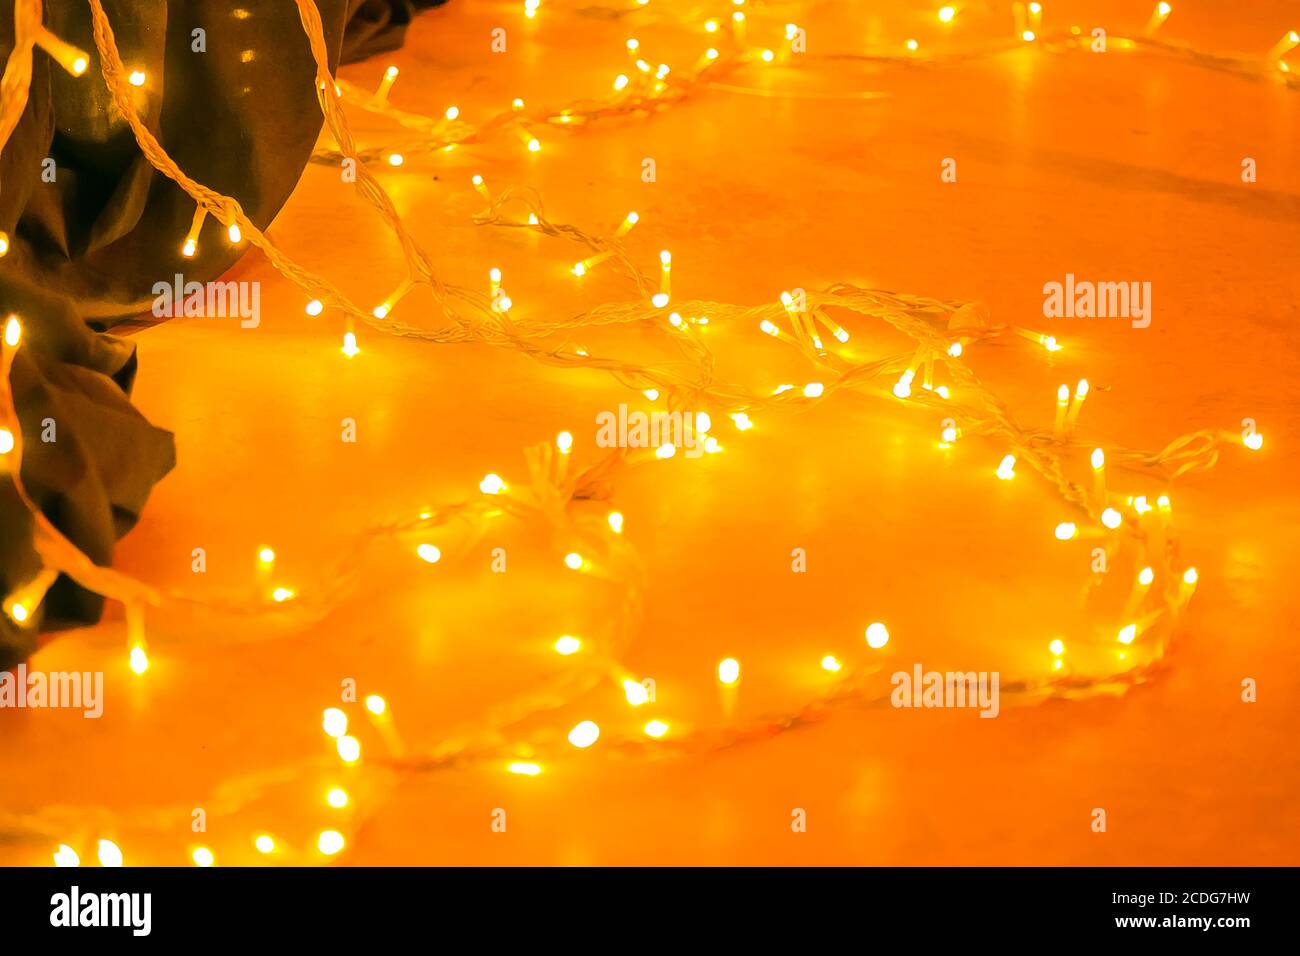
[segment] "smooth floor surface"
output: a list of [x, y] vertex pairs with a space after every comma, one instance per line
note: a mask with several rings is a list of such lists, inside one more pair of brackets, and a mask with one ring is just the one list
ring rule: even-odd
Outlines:
[[[304, 297], [253, 252], [228, 277], [261, 283], [262, 325], [190, 318], [139, 329], [138, 407], [176, 435], [179, 461], [116, 556], [120, 570], [222, 601], [278, 585], [330, 608], [318, 618], [169, 607], [149, 615], [150, 670], [129, 672], [121, 614], [48, 643], [30, 667], [105, 671], [105, 716], [0, 711], [0, 863], [44, 865], [59, 842], [93, 862], [96, 839], [114, 838], [130, 864], [186, 864], [195, 844], [212, 848], [218, 863], [319, 862], [317, 832], [339, 830], [346, 864], [1297, 864], [1296, 473], [1300, 92], [1165, 56], [1051, 51], [1035, 44], [929, 67], [879, 63], [833, 54], [897, 53], [911, 36], [927, 50], [976, 51], [1015, 37], [1009, 3], [968, 4], [944, 27], [930, 5], [780, 4], [751, 12], [750, 37], [778, 47], [786, 21], [807, 29], [806, 61], [744, 68], [660, 114], [536, 131], [543, 149], [531, 154], [512, 132], [378, 169], [381, 181], [443, 277], [486, 290], [489, 268], [500, 267], [518, 318], [562, 319], [634, 291], [609, 268], [575, 280], [568, 268], [587, 253], [567, 241], [471, 223], [483, 204], [468, 180], [538, 188], [550, 219], [607, 236], [631, 209], [641, 217], [626, 246], [648, 273], [670, 248], [674, 296], [751, 305], [840, 282], [987, 305], [993, 317], [1057, 335], [1061, 353], [1003, 343], [969, 348], [966, 361], [1023, 421], [1050, 428], [1057, 384], [1086, 376], [1094, 387], [1078, 427], [1098, 443], [1156, 450], [1182, 433], [1259, 423], [1263, 449], [1227, 446], [1214, 470], [1177, 479], [1171, 490], [1181, 562], [1199, 568], [1199, 587], [1158, 672], [1128, 692], [1029, 701], [1006, 693], [999, 717], [863, 703], [737, 746], [678, 754], [669, 744], [677, 728], [718, 730], [818, 699], [836, 678], [818, 665], [829, 653], [851, 674], [925, 668], [1000, 670], [1005, 684], [1051, 675], [1050, 640], [1087, 627], [1088, 547], [1052, 537], [1072, 511], [1032, 472], [1002, 483], [992, 474], [1005, 449], [975, 436], [942, 450], [933, 412], [843, 392], [803, 412], [766, 410], [747, 433], [715, 421], [723, 453], [638, 465], [611, 488], [647, 584], [624, 664], [656, 685], [656, 701], [631, 709], [613, 683], [565, 696], [525, 724], [541, 774], [508, 773], [505, 758], [398, 771], [379, 758], [398, 737], [409, 754], [461, 738], [579, 665], [551, 648], [564, 633], [597, 643], [614, 632], [619, 591], [562, 566], [568, 543], [505, 517], [440, 532], [437, 565], [415, 558], [419, 535], [361, 545], [365, 529], [473, 498], [485, 473], [526, 484], [524, 448], [572, 431], [576, 465], [597, 461], [595, 413], [651, 402], [599, 370], [562, 370], [489, 345], [431, 345], [359, 330], [360, 355], [343, 357], [341, 319], [303, 314]], [[518, 3], [453, 3], [419, 18], [400, 53], [343, 69], [343, 77], [372, 88], [390, 61], [402, 69], [390, 98], [399, 108], [482, 121], [521, 96], [532, 106], [601, 96], [631, 64], [623, 43], [636, 35], [647, 57], [686, 70], [712, 42], [701, 23], [731, 7], [661, 2], [607, 16], [589, 5], [545, 2], [530, 22]], [[397, 243], [331, 167], [314, 163], [269, 234], [360, 303], [379, 302], [403, 277]], [[1181, 2], [1159, 35], [1215, 52], [1263, 53], [1295, 24], [1292, 4]], [[1043, 318], [1043, 286], [1066, 277], [1152, 283], [1152, 322]], [[744, 322], [705, 331], [721, 378], [763, 387], [808, 380], [788, 351]], [[347, 678], [389, 702], [388, 724], [346, 705], [364, 754], [356, 768], [341, 765], [320, 723]], [[1113, 35], [1140, 33], [1149, 12], [1140, 0], [1088, 3], [1048, 2], [1043, 33], [1104, 25]], [[563, 737], [579, 719], [594, 719], [610, 738], [657, 716], [672, 727], [663, 748], [568, 747]], [[626, 326], [571, 333], [570, 340], [633, 361], [652, 361], [650, 336]], [[905, 348], [897, 333], [859, 321], [848, 346], [859, 360]], [[350, 111], [363, 147], [401, 140], [391, 123]], [[415, 291], [393, 313], [410, 324], [437, 326], [428, 295]], [[724, 692], [714, 670], [725, 656], [741, 661], [740, 685]], [[877, 652], [862, 637], [873, 620], [889, 624], [890, 645]], [[254, 564], [264, 545], [279, 555], [269, 575]], [[507, 28], [507, 53], [489, 51], [493, 27]], [[331, 786], [349, 790], [348, 808], [326, 806]], [[1154, 487], [1117, 471], [1114, 490]], [[1241, 182], [1242, 158], [1256, 160], [1258, 182]], [[957, 183], [940, 181], [943, 159], [956, 159]], [[253, 849], [263, 832], [278, 841], [271, 857]], [[192, 573], [193, 548], [207, 552], [207, 574]], [[508, 571], [492, 572], [493, 548], [506, 549]], [[791, 571], [792, 549], [805, 549], [807, 572]], [[1258, 702], [1242, 702], [1244, 679], [1256, 681]], [[349, 417], [359, 440], [339, 440]]]

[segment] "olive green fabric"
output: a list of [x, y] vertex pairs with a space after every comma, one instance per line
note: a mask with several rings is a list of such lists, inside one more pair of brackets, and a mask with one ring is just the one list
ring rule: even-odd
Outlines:
[[[127, 126], [113, 106], [99, 71], [86, 3], [45, 3], [46, 24], [55, 34], [91, 53], [91, 66], [82, 77], [72, 78], [38, 48], [27, 109], [0, 157], [0, 228], [10, 235], [12, 249], [0, 262], [0, 319], [12, 312], [22, 316], [26, 334], [10, 377], [25, 448], [21, 479], [44, 515], [97, 563], [110, 564], [115, 541], [135, 523], [151, 489], [175, 465], [172, 435], [146, 421], [129, 403], [137, 356], [130, 340], [106, 332], [118, 321], [150, 310], [154, 284], [182, 274], [186, 281], [206, 282], [222, 274], [246, 249], [232, 246], [211, 216], [203, 227], [196, 256], [184, 259], [179, 252], [195, 209], [193, 201], [143, 159]], [[287, 0], [103, 0], [125, 65], [147, 75], [139, 94], [140, 116], [180, 166], [193, 178], [236, 199], [258, 227], [267, 227], [297, 184], [322, 127], [311, 56], [295, 5]], [[412, 14], [428, 0], [318, 0], [332, 59], [355, 58], [399, 46]], [[0, 613], [0, 669], [29, 655], [43, 632], [97, 621], [103, 601], [61, 577], [26, 627], [19, 627]], [[0, 473], [0, 598], [32, 578], [41, 567], [31, 544], [31, 517], [18, 500], [11, 478]], [[13, 43], [13, 1], [0, 0], [0, 58], [7, 59]]]

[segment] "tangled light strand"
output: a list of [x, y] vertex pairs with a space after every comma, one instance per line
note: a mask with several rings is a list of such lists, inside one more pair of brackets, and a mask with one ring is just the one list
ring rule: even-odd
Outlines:
[[[426, 136], [417, 149], [477, 140], [522, 120], [504, 113], [478, 129], [398, 111], [331, 77], [319, 13], [313, 0], [295, 0], [316, 62], [318, 99], [338, 152], [322, 156], [358, 161], [358, 190], [399, 239], [409, 276], [399, 291], [427, 285], [451, 325], [438, 331], [403, 325], [357, 306], [327, 280], [299, 266], [247, 218], [236, 200], [196, 183], [180, 169], [134, 113], [128, 77], [100, 0], [88, 0], [104, 81], [148, 161], [195, 200], [198, 212], [212, 215], [262, 249], [275, 269], [316, 300], [385, 333], [444, 343], [476, 341], [519, 350], [551, 365], [602, 369], [632, 388], [662, 390], [671, 408], [699, 408], [746, 421], [753, 411], [810, 406], [840, 389], [946, 412], [956, 423], [952, 438], [982, 435], [1010, 450], [1006, 477], [1025, 460], [1092, 522], [1104, 521], [1108, 500], [1068, 477], [1066, 456], [1090, 445], [1072, 435], [1085, 392], [1069, 405], [1071, 429], [1047, 431], [1023, 427], [959, 357], [972, 344], [1009, 336], [1052, 346], [1039, 332], [991, 323], [982, 307], [842, 285], [751, 307], [699, 300], [673, 303], [653, 301], [654, 281], [629, 257], [618, 234], [607, 239], [546, 219], [537, 194], [508, 187], [473, 218], [480, 225], [531, 229], [583, 245], [611, 262], [635, 287], [640, 299], [601, 306], [565, 320], [516, 322], [484, 294], [442, 282], [375, 177], [363, 167], [390, 151], [357, 149], [340, 101], [356, 102]], [[617, 532], [582, 506], [609, 498], [619, 469], [654, 461], [654, 451], [615, 450], [584, 471], [572, 473], [566, 449], [546, 443], [526, 452], [531, 484], [427, 512], [418, 520], [376, 525], [334, 572], [332, 583], [354, 579], [366, 545], [420, 535], [459, 520], [474, 526], [501, 515], [549, 526], [559, 551], [580, 543], [588, 571], [623, 588], [622, 615], [578, 667], [534, 693], [502, 704], [485, 720], [447, 734], [442, 744], [412, 752], [401, 742], [369, 765], [390, 784], [403, 774], [506, 758], [539, 748], [511, 731], [540, 715], [562, 709], [578, 695], [628, 673], [620, 659], [638, 629], [645, 584], [639, 562]], [[155, 589], [92, 563], [39, 515], [20, 483], [21, 439], [7, 374], [19, 348], [21, 329], [16, 318], [6, 328], [0, 389], [0, 422], [11, 435], [12, 447], [1, 460], [36, 519], [36, 542], [45, 569], [5, 605], [29, 617], [58, 572], [126, 605], [132, 647], [143, 647], [142, 609], [145, 605], [182, 604], [228, 613], [263, 613], [273, 602], [244, 604]], [[1163, 586], [1129, 602], [1137, 620], [1119, 631], [1132, 642], [1139, 627], [1151, 650], [1148, 664], [1089, 679], [1063, 674], [1004, 685], [1004, 691], [1030, 699], [1048, 693], [1111, 688], [1143, 681], [1158, 664], [1195, 579], [1176, 584], [1172, 533], [1163, 520], [1154, 534], [1137, 503], [1119, 528], [1159, 567]], [[828, 692], [796, 708], [715, 731], [696, 730], [662, 739], [632, 734], [602, 736], [603, 746], [633, 753], [700, 753], [763, 739], [842, 708], [881, 701], [877, 667], [866, 667], [839, 678]], [[798, 351], [817, 372], [820, 382], [763, 392], [715, 378], [713, 353], [684, 314], [720, 326], [756, 327]], [[573, 329], [622, 324], [646, 324], [682, 355], [680, 363], [638, 365], [543, 341]], [[1214, 466], [1222, 444], [1239, 441], [1232, 433], [1203, 431], [1176, 439], [1156, 454], [1110, 447], [1105, 460], [1166, 473], [1168, 480]], [[615, 104], [594, 103], [532, 115], [532, 120], [574, 126], [620, 112], [649, 112], [696, 92], [717, 76], [706, 62], [689, 81], [656, 82]], [[819, 328], [842, 343], [850, 334], [834, 317], [844, 312], [884, 322], [913, 340], [914, 351], [855, 365], [824, 345]], [[324, 757], [232, 779], [215, 794], [214, 809], [227, 814], [249, 805], [270, 788], [292, 783], [330, 763]], [[6, 71], [0, 118], [23, 112], [40, 0], [19, 0], [14, 16], [27, 18]], [[124, 816], [82, 807], [50, 807], [34, 815], [1, 817], [6, 827], [50, 839], [87, 820], [102, 832], [118, 827]], [[189, 810], [165, 808], [130, 815], [131, 826], [146, 829], [174, 826]], [[291, 596], [296, 621], [329, 610], [323, 598]], [[956, 397], [934, 384], [936, 367], [946, 372]], [[512, 220], [504, 210], [515, 203], [529, 210], [528, 220]], [[718, 66], [766, 59], [750, 50]]]

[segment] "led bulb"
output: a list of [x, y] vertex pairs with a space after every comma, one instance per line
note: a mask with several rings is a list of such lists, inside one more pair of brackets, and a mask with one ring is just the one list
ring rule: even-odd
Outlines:
[[105, 867], [122, 867], [124, 859], [121, 849], [111, 840], [101, 839], [97, 845], [97, 856], [101, 865]]
[[76, 867], [80, 865], [80, 860], [78, 854], [69, 846], [65, 844], [60, 844], [53, 855], [53, 862], [56, 867]]
[[726, 658], [720, 662], [717, 668], [718, 679], [720, 683], [726, 686], [733, 686], [738, 683], [740, 676], [740, 664], [735, 658]]
[[866, 630], [865, 635], [866, 640], [869, 646], [874, 649], [879, 649], [885, 647], [889, 640], [889, 634], [887, 628], [883, 623], [876, 622], [869, 625]]
[[339, 708], [327, 708], [323, 714], [322, 727], [329, 737], [339, 738], [346, 734], [348, 726], [348, 719], [345, 713]]
[[598, 725], [593, 721], [585, 720], [576, 725], [569, 733], [568, 740], [574, 746], [580, 749], [588, 748], [596, 742], [600, 733]]

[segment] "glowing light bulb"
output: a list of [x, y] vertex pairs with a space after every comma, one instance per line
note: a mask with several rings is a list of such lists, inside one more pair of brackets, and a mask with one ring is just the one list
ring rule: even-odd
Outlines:
[[1007, 454], [1001, 461], [996, 472], [998, 478], [1002, 480], [1008, 481], [1014, 478], [1014, 468], [1016, 461], [1016, 457], [1012, 454]]
[[5, 324], [3, 338], [5, 345], [11, 348], [15, 348], [19, 345], [22, 335], [22, 327], [20, 322], [16, 315], [10, 315]]
[[1198, 573], [1196, 567], [1188, 567], [1184, 573], [1183, 578], [1184, 583], [1191, 585], [1195, 585], [1198, 580]]
[[146, 74], [140, 70], [133, 70], [128, 77], [128, 82], [133, 86], [138, 88], [143, 86], [146, 81]]
[[541, 147], [540, 141], [535, 137], [529, 139], [527, 146], [528, 150], [535, 153], [540, 151]]
[[512, 101], [512, 110], [519, 111], [524, 109], [525, 104], [523, 98], [514, 98]]
[[260, 834], [254, 841], [255, 848], [262, 854], [269, 854], [273, 852], [275, 848], [275, 843], [273, 838], [266, 834]]
[[360, 742], [354, 737], [345, 735], [338, 738], [336, 743], [336, 747], [339, 757], [346, 763], [351, 764], [356, 762], [360, 759], [361, 753], [361, 749]]
[[1026, 42], [1033, 42], [1036, 37], [1034, 32], [1030, 30], [1026, 30], [1022, 32], [1022, 39]]
[[336, 809], [340, 809], [346, 807], [349, 802], [349, 797], [346, 791], [340, 788], [331, 788], [326, 795], [326, 801], [329, 806]]
[[460, 114], [459, 108], [454, 105], [449, 107], [448, 107], [444, 114], [447, 120], [452, 121], [456, 120]]
[[26, 605], [20, 602], [14, 601], [7, 607], [7, 612], [14, 621], [19, 624], [23, 624], [28, 620], [30, 613]]
[[100, 839], [97, 845], [97, 857], [101, 865], [105, 867], [123, 867], [123, 855], [121, 850], [112, 840]]
[[960, 357], [963, 353], [963, 347], [961, 342], [953, 342], [949, 347], [947, 351], [950, 356], [955, 357]]
[[600, 732], [598, 725], [594, 722], [589, 720], [584, 720], [571, 729], [568, 735], [569, 742], [574, 746], [580, 749], [584, 749], [593, 745], [598, 739]]
[[767, 334], [774, 336], [779, 335], [779, 328], [769, 320], [764, 319], [760, 323], [760, 329]]
[[670, 459], [676, 455], [677, 449], [675, 445], [671, 442], [667, 442], [660, 445], [656, 450], [656, 457], [662, 460]]
[[719, 682], [726, 686], [733, 686], [738, 683], [740, 676], [740, 664], [735, 658], [727, 658], [718, 663], [717, 672]]
[[706, 58], [710, 60], [715, 60], [719, 55], [717, 50], [713, 48], [708, 48], [705, 53]]
[[381, 716], [386, 712], [387, 706], [385, 699], [381, 695], [373, 694], [365, 697], [365, 705], [368, 711], [376, 716]]
[[72, 67], [72, 73], [76, 76], [82, 75], [88, 67], [88, 59], [83, 56], [78, 56], [73, 60]]
[[626, 88], [630, 82], [628, 77], [624, 74], [618, 74], [613, 82], [613, 86], [616, 91], [620, 91]]
[[918, 40], [913, 39], [908, 39], [905, 44], [907, 49], [912, 52], [918, 51], [919, 46]]
[[822, 396], [825, 387], [820, 383], [809, 383], [804, 388], [803, 393], [806, 397], [815, 398]]
[[390, 307], [387, 303], [383, 303], [372, 310], [372, 314], [377, 320], [382, 320], [386, 318], [390, 311]]
[[1091, 467], [1095, 470], [1099, 470], [1104, 467], [1105, 459], [1104, 451], [1100, 448], [1092, 450], [1090, 458]]
[[641, 706], [649, 700], [649, 694], [645, 687], [639, 682], [629, 679], [625, 679], [622, 685], [624, 689], [626, 698], [628, 703], [633, 706]]
[[1122, 517], [1119, 511], [1113, 508], [1108, 508], [1103, 511], [1101, 519], [1103, 525], [1109, 529], [1113, 530], [1119, 527], [1122, 523]]
[[1139, 583], [1143, 586], [1148, 586], [1154, 581], [1154, 570], [1150, 567], [1145, 567], [1139, 572], [1138, 579]]
[[1171, 4], [1163, 1], [1157, 4], [1157, 11], [1161, 17], [1167, 17], [1172, 12], [1172, 8]]
[[130, 650], [129, 663], [130, 668], [135, 674], [140, 675], [144, 674], [149, 667], [149, 663], [147, 655], [143, 647], [137, 645]]
[[308, 302], [305, 308], [306, 314], [313, 317], [321, 315], [324, 307], [322, 301], [314, 299]]
[[1136, 624], [1128, 624], [1121, 629], [1118, 634], [1118, 639], [1119, 643], [1127, 645], [1132, 643], [1136, 636]]
[[718, 30], [718, 22], [714, 19], [710, 19], [705, 22], [705, 28], [706, 32], [713, 33]]
[[820, 664], [823, 669], [828, 672], [835, 673], [839, 672], [842, 668], [842, 664], [832, 655], [826, 655], [821, 660]]
[[669, 300], [668, 294], [660, 292], [653, 295], [651, 299], [652, 305], [657, 308], [663, 308], [668, 304]]
[[293, 590], [285, 587], [278, 587], [273, 590], [271, 595], [273, 600], [277, 603], [283, 603], [293, 598], [295, 593]]
[[944, 23], [948, 23], [952, 22], [955, 16], [955, 9], [951, 6], [945, 6], [940, 8], [937, 15], [939, 20]]
[[211, 867], [215, 861], [214, 853], [207, 847], [199, 846], [193, 850], [191, 856], [195, 865], [201, 867]]
[[576, 653], [581, 648], [581, 643], [579, 639], [570, 635], [564, 635], [557, 640], [554, 645], [555, 650], [560, 654], [566, 656]]
[[683, 325], [684, 321], [679, 313], [673, 311], [668, 317], [670, 324], [679, 329]]
[[479, 482], [479, 488], [482, 493], [493, 495], [500, 494], [507, 488], [506, 484], [499, 476], [494, 473], [489, 473]]
[[388, 155], [387, 161], [391, 167], [401, 167], [404, 163], [404, 156], [400, 153], [393, 153]]
[[421, 559], [430, 564], [437, 563], [441, 557], [441, 552], [435, 545], [424, 543], [417, 547], [417, 554]]
[[347, 332], [344, 336], [344, 343], [341, 351], [349, 358], [355, 357], [360, 352], [354, 332]]
[[336, 830], [325, 830], [320, 833], [317, 840], [317, 848], [324, 855], [331, 856], [340, 852], [345, 846], [344, 837]]
[[561, 453], [568, 454], [572, 450], [573, 444], [573, 437], [571, 433], [567, 431], [562, 431], [557, 435], [556, 442], [557, 447]]
[[1163, 510], [1169, 510], [1171, 506], [1170, 498], [1166, 495], [1162, 495], [1157, 498], [1157, 506]]
[[182, 249], [182, 255], [186, 258], [191, 258], [195, 255], [197, 248], [197, 242], [193, 239], [186, 239], [183, 244]]
[[1077, 526], [1071, 522], [1062, 522], [1055, 527], [1055, 537], [1059, 540], [1065, 541], [1074, 538], [1077, 533]]
[[10, 247], [10, 240], [8, 235], [5, 231], [0, 231], [0, 257], [7, 255]]
[[941, 439], [944, 443], [951, 444], [957, 440], [958, 434], [957, 429], [953, 426], [947, 426], [942, 430]]
[[582, 568], [584, 563], [582, 556], [575, 552], [570, 552], [564, 557], [564, 562], [567, 567], [573, 570], [578, 570]]
[[730, 415], [737, 430], [746, 431], [752, 428], [753, 424], [748, 415], [744, 412], [737, 412]]
[[1246, 447], [1252, 450], [1258, 450], [1262, 447], [1263, 441], [1262, 433], [1254, 432], [1246, 437], [1243, 441]]
[[325, 733], [331, 737], [338, 738], [346, 734], [348, 726], [348, 719], [345, 713], [339, 708], [327, 708], [323, 714], [322, 725]]
[[664, 737], [668, 733], [669, 727], [666, 723], [660, 720], [651, 720], [645, 724], [643, 730], [649, 736], [656, 739]]
[[657, 389], [651, 388], [643, 391], [643, 395], [650, 401], [657, 401], [660, 394]]
[[528, 762], [513, 762], [508, 765], [509, 772], [520, 775], [533, 776], [538, 776], [541, 772], [541, 768], [539, 764]]
[[231, 244], [239, 244], [242, 240], [242, 232], [238, 223], [231, 223], [227, 231], [228, 238]]
[[76, 867], [80, 865], [80, 859], [76, 852], [69, 846], [65, 844], [60, 844], [53, 855], [53, 862], [56, 867]]
[[257, 559], [259, 564], [266, 565], [272, 565], [276, 559], [276, 555], [273, 549], [266, 547], [262, 547], [258, 552]]
[[1054, 336], [1046, 336], [1043, 340], [1043, 344], [1047, 351], [1052, 352], [1060, 351], [1062, 347], [1058, 343]]
[[876, 649], [884, 648], [889, 640], [889, 634], [885, 624], [876, 622], [869, 625], [865, 632], [865, 637], [869, 647]]
[[760, 54], [762, 61], [769, 63], [773, 62], [774, 58], [774, 52], [769, 49], [764, 49]]
[[1065, 646], [1062, 640], [1058, 638], [1059, 639], [1053, 639], [1049, 644], [1049, 649], [1052, 654], [1059, 657], [1064, 653]]

